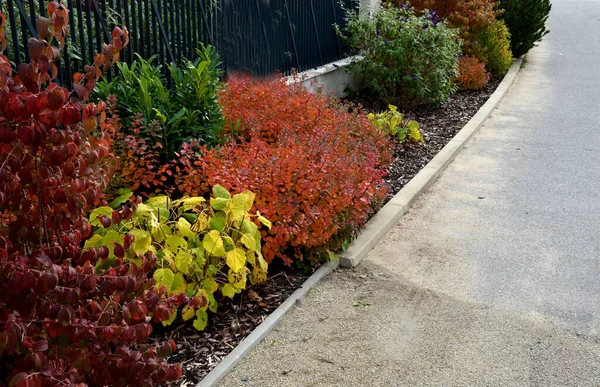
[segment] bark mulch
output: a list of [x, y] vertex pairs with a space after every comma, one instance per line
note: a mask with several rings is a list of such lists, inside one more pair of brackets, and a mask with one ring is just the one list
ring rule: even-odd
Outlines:
[[[253, 287], [238, 298], [221, 300], [217, 314], [210, 315], [208, 328], [201, 332], [196, 331], [191, 324], [176, 323], [168, 328], [157, 328], [153, 336], [157, 342], [172, 339], [177, 343], [177, 352], [167, 360], [171, 363], [179, 363], [183, 371], [183, 378], [174, 385], [185, 386], [194, 386], [280, 305], [307, 279], [309, 275], [285, 270], [276, 274], [268, 280], [267, 284]], [[406, 116], [419, 122], [425, 140], [425, 144], [395, 144], [394, 159], [385, 178], [390, 187], [390, 191], [385, 201], [389, 200], [437, 154], [470, 119], [488, 99], [502, 79], [494, 77], [482, 91], [462, 91], [455, 94], [438, 109], [422, 107], [409, 112]], [[366, 111], [379, 112], [386, 109], [386, 105], [383, 101], [372, 99], [359, 99], [352, 101], [361, 104]]]

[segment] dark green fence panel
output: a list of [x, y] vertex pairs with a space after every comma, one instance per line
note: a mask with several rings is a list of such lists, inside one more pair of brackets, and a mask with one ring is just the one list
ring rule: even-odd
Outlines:
[[[166, 64], [179, 61], [183, 58], [194, 59], [200, 43], [215, 45], [222, 58], [224, 70], [228, 73], [240, 71], [258, 75], [265, 75], [279, 72], [288, 75], [294, 70], [302, 71], [343, 58], [345, 51], [334, 29], [333, 24], [344, 25], [344, 8], [355, 7], [357, 0], [61, 0], [69, 10], [69, 27], [64, 52], [57, 64], [59, 71], [56, 79], [71, 87], [72, 74], [83, 70], [84, 66], [92, 62], [95, 53], [102, 51], [103, 44], [108, 43], [113, 26], [126, 26], [130, 34], [130, 44], [121, 54], [121, 60], [130, 63], [136, 58], [136, 54], [146, 59], [155, 56], [156, 63]], [[46, 10], [49, 0], [0, 0], [0, 6], [7, 19], [7, 55], [15, 67], [29, 60], [26, 42], [30, 37], [37, 37], [36, 24], [37, 17], [47, 15]], [[114, 76], [114, 69], [109, 72], [108, 77]]]

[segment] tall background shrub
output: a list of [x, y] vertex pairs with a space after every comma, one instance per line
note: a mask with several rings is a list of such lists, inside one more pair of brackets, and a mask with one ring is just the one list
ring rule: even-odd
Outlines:
[[[474, 56], [483, 61], [482, 48], [480, 39], [481, 35], [489, 26], [493, 24], [501, 12], [498, 8], [498, 2], [493, 0], [411, 0], [410, 3], [415, 9], [421, 12], [429, 10], [435, 10], [440, 16], [448, 21], [451, 27], [456, 28], [460, 31], [460, 35], [464, 42], [463, 51], [466, 56]], [[403, 0], [391, 0], [387, 3], [391, 3], [401, 7], [406, 7], [407, 2]]]
[[425, 103], [435, 105], [445, 102], [454, 90], [452, 79], [457, 71], [457, 59], [461, 51], [461, 41], [456, 30], [449, 28], [434, 10], [423, 15], [417, 15], [410, 6], [397, 7], [392, 4], [376, 10], [373, 16], [350, 11], [346, 15], [348, 21], [345, 33], [347, 42], [363, 59], [353, 64], [353, 71], [364, 80], [365, 87], [375, 95], [380, 97], [388, 103], [407, 106]]
[[546, 28], [546, 22], [551, 8], [551, 4], [550, 0], [500, 0], [500, 6], [504, 11], [501, 19], [506, 23], [511, 35], [511, 46], [514, 57], [519, 57], [527, 52], [549, 32]]
[[510, 34], [506, 26], [503, 21], [497, 20], [488, 27], [482, 34], [480, 40], [482, 44], [482, 56], [487, 69], [494, 75], [502, 75], [506, 73], [510, 67], [513, 61], [512, 54], [510, 47]]

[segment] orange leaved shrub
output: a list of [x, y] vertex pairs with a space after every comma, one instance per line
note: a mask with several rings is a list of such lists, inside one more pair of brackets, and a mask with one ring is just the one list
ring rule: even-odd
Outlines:
[[462, 57], [458, 59], [459, 67], [459, 73], [456, 79], [456, 83], [460, 89], [471, 90], [478, 90], [484, 87], [488, 82], [490, 78], [490, 73], [486, 72], [484, 64], [474, 57]]
[[257, 80], [241, 76], [230, 81], [220, 98], [226, 121], [237, 135], [237, 141], [231, 141], [221, 148], [209, 149], [186, 143], [182, 151], [175, 179], [180, 191], [191, 195], [206, 194], [211, 186], [220, 184], [233, 193], [249, 190], [256, 193], [255, 208], [273, 222], [272, 230], [264, 235], [262, 252], [268, 263], [279, 257], [287, 264], [310, 254], [311, 258], [318, 258], [318, 253], [337, 246], [364, 224], [377, 205], [383, 200], [387, 191], [382, 179], [391, 157], [389, 140], [385, 134], [373, 126], [362, 113], [352, 112], [334, 97], [311, 93], [297, 85], [288, 85], [280, 78]]

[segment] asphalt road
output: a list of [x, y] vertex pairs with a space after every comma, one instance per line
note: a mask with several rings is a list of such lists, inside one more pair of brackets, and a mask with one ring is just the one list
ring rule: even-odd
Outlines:
[[542, 44], [530, 52], [525, 65], [508, 94], [477, 135], [416, 205], [385, 237], [358, 269], [337, 271], [318, 286], [221, 384], [225, 386], [344, 386], [447, 385], [599, 386], [600, 378], [600, 1], [555, 0], [549, 23], [551, 31]]

